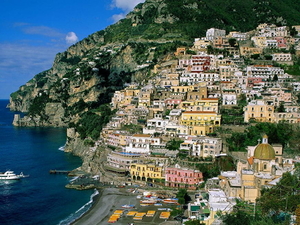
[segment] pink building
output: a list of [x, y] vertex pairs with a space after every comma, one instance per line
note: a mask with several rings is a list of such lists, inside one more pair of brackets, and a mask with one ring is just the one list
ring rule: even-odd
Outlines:
[[287, 44], [287, 40], [283, 37], [274, 37], [274, 38], [277, 42], [278, 48], [285, 49], [288, 47]]
[[180, 99], [166, 99], [164, 103], [165, 103], [165, 105], [168, 109], [172, 109], [176, 106], [181, 105], [179, 104], [183, 101]]
[[199, 184], [203, 183], [203, 173], [198, 170], [194, 170], [185, 168], [181, 168], [178, 166], [174, 167], [167, 167], [165, 170], [165, 186], [171, 187], [184, 188], [191, 189], [195, 190]]
[[258, 84], [266, 81], [261, 77], [248, 77], [247, 81], [247, 85], [248, 87], [252, 87], [256, 84]]

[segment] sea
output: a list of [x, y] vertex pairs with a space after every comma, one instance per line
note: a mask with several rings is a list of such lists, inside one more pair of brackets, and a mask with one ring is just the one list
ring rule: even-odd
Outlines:
[[61, 128], [38, 128], [14, 127], [12, 124], [15, 112], [11, 112], [7, 107], [9, 100], [0, 100], [0, 172], [11, 170], [17, 174], [22, 173], [30, 176], [14, 181], [8, 181], [0, 180], [0, 225], [62, 225], [69, 224], [89, 210], [93, 202], [93, 196], [98, 194], [96, 190], [89, 190], [81, 191], [65, 188], [65, 185], [69, 183], [71, 179], [77, 179], [63, 174], [50, 174], [49, 171], [53, 169], [62, 170], [72, 170], [80, 166], [82, 162], [80, 158], [63, 151], [66, 140], [66, 130]]

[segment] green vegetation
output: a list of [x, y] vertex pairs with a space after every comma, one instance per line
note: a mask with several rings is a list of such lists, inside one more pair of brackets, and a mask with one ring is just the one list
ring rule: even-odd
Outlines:
[[300, 57], [298, 57], [297, 60], [296, 59], [294, 65], [293, 65], [287, 66], [289, 65], [283, 66], [283, 67], [286, 73], [293, 75], [300, 76]]
[[191, 197], [188, 194], [186, 189], [179, 189], [178, 193], [176, 194], [176, 198], [178, 198], [178, 203], [182, 205], [184, 205], [191, 201]]
[[291, 151], [295, 153], [299, 153], [299, 147], [295, 142], [300, 135], [300, 132], [299, 128], [287, 123], [280, 123], [276, 124], [272, 123], [258, 123], [254, 125], [247, 128], [244, 133], [237, 132], [233, 132], [229, 138], [225, 138], [227, 143], [230, 151], [245, 151], [247, 146], [255, 146], [259, 140], [261, 140], [263, 134], [266, 134], [268, 136], [268, 140], [271, 145], [277, 143], [282, 144], [284, 148], [288, 146]]
[[223, 125], [227, 124], [234, 125], [240, 125], [244, 124], [244, 113], [243, 108], [248, 104], [245, 94], [241, 94], [237, 102], [238, 103], [237, 106], [233, 106], [232, 108], [228, 108], [222, 107], [221, 109], [222, 119], [222, 123]]
[[44, 113], [45, 107], [47, 102], [50, 102], [49, 96], [48, 95], [43, 93], [39, 95], [32, 100], [28, 110], [28, 114], [32, 116], [38, 115], [42, 117], [44, 117]]
[[300, 201], [300, 180], [299, 176], [300, 169], [299, 164], [294, 175], [289, 172], [284, 173], [282, 177], [278, 183], [273, 187], [269, 189], [264, 189], [261, 191], [262, 195], [258, 200], [258, 204], [261, 208], [263, 214], [267, 214], [271, 211], [278, 212], [278, 211], [291, 212], [295, 211]]
[[[206, 30], [212, 27], [223, 29], [227, 31], [238, 30], [243, 32], [251, 30], [256, 27], [260, 23], [273, 23], [277, 25], [284, 25], [284, 23], [291, 24], [298, 24], [300, 19], [299, 13], [300, 7], [298, 4], [294, 4], [293, 0], [283, 1], [278, 0], [261, 2], [253, 0], [243, 1], [225, 0], [227, 1], [219, 0], [212, 1], [206, 0], [200, 2], [195, 0], [184, 0], [180, 1], [166, 0], [168, 12], [178, 18], [178, 19], [171, 29], [174, 30], [180, 30], [191, 38], [203, 36]], [[195, 21], [195, 23], [191, 23], [191, 21]]]
[[81, 117], [79, 121], [75, 124], [74, 123], [70, 124], [70, 127], [74, 127], [79, 134], [81, 139], [85, 139], [85, 138], [89, 137], [95, 140], [99, 139], [101, 130], [102, 130], [103, 126], [107, 124], [113, 115], [114, 115], [115, 111], [112, 111], [108, 105], [100, 105], [99, 108], [92, 110], [84, 112]]
[[183, 140], [179, 139], [173, 139], [169, 141], [166, 143], [166, 148], [170, 150], [179, 150], [180, 146], [180, 144], [184, 142]]
[[210, 178], [215, 177], [219, 175], [221, 171], [230, 171], [235, 170], [235, 164], [233, 158], [229, 157], [219, 157], [215, 158], [214, 162], [208, 163], [201, 163], [195, 164], [195, 167], [200, 171], [203, 173], [204, 180], [206, 180]]
[[60, 61], [63, 62], [73, 65], [75, 65], [79, 63], [81, 61], [81, 57], [77, 56], [72, 56], [74, 57], [67, 58], [66, 54], [65, 54], [61, 57]]
[[300, 170], [299, 164], [294, 175], [288, 172], [284, 173], [281, 180], [273, 187], [268, 189], [263, 189], [261, 193], [261, 197], [257, 201], [256, 205], [250, 204], [246, 202], [237, 200], [237, 204], [235, 205], [232, 213], [228, 213], [222, 216], [221, 217], [226, 225], [239, 225], [241, 220], [246, 225], [264, 225], [279, 224], [284, 225], [289, 224], [290, 215], [299, 210], [300, 194], [300, 180], [299, 176]]
[[123, 130], [127, 131], [131, 134], [137, 134], [142, 133], [143, 129], [141, 125], [135, 124], [124, 124], [126, 125], [122, 125], [121, 130]]

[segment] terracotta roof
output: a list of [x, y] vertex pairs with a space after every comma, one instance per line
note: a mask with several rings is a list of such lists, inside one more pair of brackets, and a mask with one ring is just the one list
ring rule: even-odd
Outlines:
[[219, 98], [203, 98], [200, 100], [219, 100]]
[[133, 137], [151, 137], [151, 135], [147, 134], [134, 134]]
[[254, 157], [250, 157], [249, 159], [248, 157], [248, 163], [251, 165], [253, 165], [254, 159]]
[[185, 113], [189, 113], [194, 114], [192, 113], [197, 114], [195, 113], [200, 114], [218, 114], [214, 111], [185, 111], [184, 113], [183, 111], [183, 115]]

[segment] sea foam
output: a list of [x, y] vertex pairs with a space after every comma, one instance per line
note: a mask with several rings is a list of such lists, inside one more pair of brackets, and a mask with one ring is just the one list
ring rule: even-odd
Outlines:
[[100, 193], [99, 192], [96, 188], [95, 190], [91, 196], [90, 199], [90, 201], [88, 202], [80, 208], [74, 213], [73, 213], [67, 217], [67, 218], [61, 221], [60, 221], [59, 225], [68, 225], [70, 224], [81, 217], [82, 216], [90, 209], [93, 204], [94, 198], [96, 196]]

